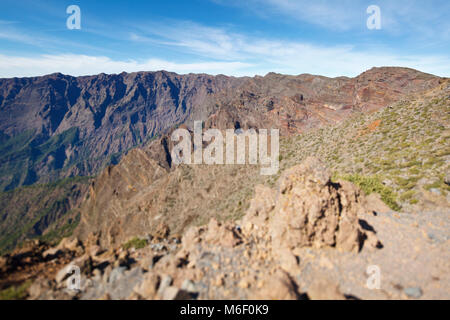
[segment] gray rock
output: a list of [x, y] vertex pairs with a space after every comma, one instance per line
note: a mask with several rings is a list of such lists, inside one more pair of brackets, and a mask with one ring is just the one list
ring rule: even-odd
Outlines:
[[152, 250], [158, 251], [162, 251], [166, 249], [165, 245], [161, 243], [157, 243], [155, 244], [151, 244], [150, 247]]
[[144, 271], [140, 268], [135, 268], [124, 272], [124, 274], [116, 283], [112, 283], [109, 287], [108, 293], [109, 293], [112, 299], [117, 300], [127, 299], [132, 293], [135, 286], [139, 283], [143, 281], [144, 277]]
[[196, 293], [197, 291], [195, 284], [190, 280], [184, 280], [182, 284], [181, 289], [191, 293]]
[[441, 195], [442, 194], [440, 190], [436, 188], [433, 188], [429, 190], [431, 192], [437, 195]]
[[418, 299], [423, 295], [421, 288], [417, 287], [409, 287], [404, 289], [404, 293], [409, 297], [411, 298]]
[[449, 174], [445, 176], [444, 181], [445, 184], [450, 185], [450, 174]]
[[162, 295], [162, 299], [165, 300], [190, 300], [193, 298], [192, 297], [189, 292], [186, 291], [172, 286], [170, 286], [165, 289]]
[[163, 277], [161, 281], [160, 286], [158, 290], [158, 295], [162, 297], [166, 288], [168, 288], [172, 283], [173, 279], [168, 275], [167, 275]]
[[124, 276], [126, 269], [126, 267], [117, 267], [112, 270], [108, 281], [109, 283], [113, 283], [119, 280]]

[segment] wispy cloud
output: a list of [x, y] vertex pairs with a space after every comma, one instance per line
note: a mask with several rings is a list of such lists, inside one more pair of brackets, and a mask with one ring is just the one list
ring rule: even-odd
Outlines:
[[[361, 40], [355, 45], [343, 42], [306, 41], [299, 37], [282, 37], [252, 32], [248, 29], [240, 30], [238, 26], [228, 25], [216, 27], [188, 21], [171, 20], [159, 21], [138, 25], [124, 22], [120, 25], [109, 26], [98, 21], [95, 28], [83, 29], [81, 34], [90, 40], [76, 42], [76, 38], [28, 33], [11, 25], [6, 25], [0, 29], [0, 40], [21, 42], [41, 49], [33, 57], [28, 52], [19, 56], [11, 56], [4, 52], [0, 56], [0, 77], [33, 76], [57, 72], [75, 75], [83, 75], [101, 73], [112, 73], [159, 70], [163, 69], [180, 73], [198, 73], [223, 74], [239, 76], [263, 75], [271, 71], [289, 74], [309, 73], [330, 76], [355, 76], [375, 66], [404, 66], [443, 76], [450, 76], [450, 57], [447, 52], [433, 53], [417, 53], [394, 46], [369, 44]], [[246, 4], [266, 9], [270, 8], [299, 19], [340, 30], [351, 27], [353, 16], [357, 13], [348, 0], [329, 6], [329, 1], [321, 0], [314, 2], [299, 0], [249, 0]], [[405, 8], [393, 18], [386, 18], [386, 24], [394, 30], [399, 21], [411, 24], [420, 11], [415, 5]], [[130, 55], [116, 54], [117, 47], [126, 47], [143, 49], [139, 54], [125, 50]], [[433, 32], [435, 23], [427, 25], [416, 26], [422, 36]], [[440, 19], [443, 12], [433, 13], [425, 11], [423, 20]], [[111, 43], [115, 45], [102, 47], [96, 43]], [[440, 32], [448, 35], [450, 28]], [[406, 4], [405, 0], [396, 0], [400, 3]], [[395, 9], [398, 4], [391, 4]], [[365, 15], [364, 10], [358, 14]], [[357, 4], [364, 4], [360, 0]]]
[[282, 15], [293, 21], [303, 22], [330, 30], [339, 32], [365, 28], [365, 23], [368, 16], [365, 11], [369, 5], [378, 5], [381, 9], [383, 30], [394, 35], [403, 35], [407, 34], [415, 38], [420, 37], [428, 38], [444, 37], [448, 39], [450, 24], [448, 17], [450, 10], [450, 2], [446, 0], [379, 0], [375, 1], [369, 0], [317, 0], [313, 1], [307, 0], [249, 0], [245, 1], [235, 0], [211, 0], [212, 2], [223, 5], [240, 7], [271, 19], [276, 15]]
[[19, 23], [16, 21], [4, 20], [0, 19], [0, 25], [9, 25]]
[[179, 48], [184, 52], [188, 52], [200, 55], [205, 59], [213, 60], [238, 61], [252, 65], [251, 74], [264, 74], [271, 71], [293, 74], [304, 73], [312, 73], [333, 76], [354, 76], [374, 66], [400, 66], [409, 67], [440, 75], [450, 75], [450, 57], [446, 55], [417, 55], [396, 53], [385, 47], [372, 47], [364, 49], [349, 45], [321, 46], [307, 42], [251, 37], [231, 31], [226, 28], [218, 28], [206, 27], [190, 22], [172, 22], [170, 27], [161, 26], [149, 28], [141, 28], [141, 30], [159, 30], [140, 35], [134, 35], [133, 40], [138, 41], [155, 41], [174, 48]]
[[24, 33], [18, 31], [12, 28], [2, 28], [0, 31], [0, 39], [5, 40], [16, 42], [23, 43], [35, 46], [39, 46], [43, 45], [42, 41], [39, 39], [35, 37], [30, 36]]
[[188, 63], [179, 63], [156, 59], [150, 59], [143, 61], [130, 60], [126, 61], [114, 60], [107, 57], [98, 56], [76, 55], [44, 55], [36, 57], [21, 57], [0, 55], [0, 77], [17, 77], [38, 76], [58, 72], [75, 76], [96, 74], [103, 73], [113, 73], [164, 70], [172, 71], [180, 73], [207, 73], [218, 74], [223, 73], [230, 74], [242, 75], [242, 71], [251, 66], [249, 64], [237, 62], [210, 62]]

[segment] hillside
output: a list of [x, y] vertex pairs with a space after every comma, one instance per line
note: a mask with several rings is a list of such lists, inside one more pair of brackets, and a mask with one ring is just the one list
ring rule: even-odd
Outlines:
[[448, 209], [450, 198], [449, 176], [450, 162], [450, 82], [446, 79], [438, 87], [422, 94], [409, 97], [375, 113], [358, 115], [335, 126], [325, 127], [287, 140], [282, 144], [280, 153], [283, 158], [280, 166], [286, 169], [310, 155], [315, 155], [324, 161], [334, 172], [336, 178], [344, 178], [363, 185], [370, 185], [379, 190], [393, 190], [386, 200], [395, 210], [402, 206], [407, 210], [414, 209], [414, 205], [433, 207], [438, 205]]
[[337, 124], [295, 136], [288, 136], [282, 139], [280, 149], [281, 168], [278, 175], [268, 177], [260, 176], [258, 166], [206, 166], [181, 166], [169, 169], [161, 166], [161, 162], [155, 161], [151, 151], [161, 141], [155, 141], [147, 147], [133, 150], [117, 165], [105, 170], [91, 187], [89, 197], [81, 209], [83, 213], [78, 233], [85, 238], [92, 232], [101, 234], [102, 245], [119, 244], [136, 235], [143, 236], [156, 230], [164, 222], [174, 234], [180, 234], [190, 225], [202, 225], [213, 216], [220, 221], [235, 220], [243, 216], [257, 184], [273, 186], [281, 173], [310, 156], [319, 157], [332, 171], [335, 179], [345, 179], [357, 183], [368, 194], [373, 192], [381, 194], [383, 201], [394, 210], [433, 210], [445, 212], [449, 207], [449, 186], [445, 182], [449, 164], [448, 119], [450, 89], [448, 80], [442, 80], [439, 86], [422, 94], [416, 94], [373, 113], [358, 113]]
[[132, 74], [102, 75], [78, 78], [57, 74], [33, 78], [0, 79], [0, 125], [2, 158], [0, 160], [0, 189], [9, 190], [22, 185], [28, 185], [38, 182], [52, 182], [64, 177], [82, 175], [86, 176], [95, 174], [108, 163], [116, 163], [123, 152], [146, 141], [177, 124], [185, 121], [189, 116], [204, 117], [214, 106], [209, 100], [215, 93], [238, 86], [244, 79], [229, 78], [224, 76], [192, 75], [182, 76], [167, 72], [145, 72]]
[[[0, 298], [59, 299], [426, 299], [448, 299], [449, 286], [448, 213], [450, 209], [449, 165], [450, 79], [438, 79], [434, 87], [412, 90], [379, 102], [373, 95], [365, 104], [339, 111], [321, 112], [310, 105], [310, 116], [299, 122], [305, 127], [287, 126], [281, 138], [279, 174], [272, 176], [261, 176], [257, 165], [173, 165], [170, 155], [172, 141], [164, 134], [126, 153], [117, 165], [108, 166], [95, 179], [77, 178], [50, 184], [24, 187], [2, 193], [2, 249], [9, 249], [27, 237], [44, 240], [27, 242], [0, 258]], [[273, 123], [284, 117], [282, 103], [274, 103], [269, 111], [251, 115], [251, 101], [260, 101], [255, 92], [242, 99], [239, 111], [227, 110], [224, 103], [207, 119], [205, 128], [239, 123], [243, 128], [258, 127], [272, 110], [280, 113]], [[68, 292], [64, 286], [68, 266], [74, 263], [81, 267], [81, 291]], [[374, 265], [380, 268], [382, 275], [381, 290], [372, 290], [366, 286], [368, 267]], [[298, 78], [269, 74], [284, 86]], [[57, 243], [62, 236], [70, 236], [53, 248], [48, 242]], [[320, 116], [324, 123], [307, 122]], [[256, 78], [260, 86], [267, 80]], [[42, 151], [53, 148], [50, 142]]]
[[143, 72], [127, 74], [74, 77], [58, 74], [32, 78], [0, 79], [0, 190], [11, 190], [19, 186], [50, 182], [71, 176], [89, 176], [97, 174], [110, 163], [116, 164], [125, 152], [154, 138], [183, 123], [191, 127], [193, 120], [209, 120], [207, 125], [222, 129], [238, 127], [247, 128], [280, 128], [282, 135], [297, 134], [324, 125], [333, 124], [346, 118], [355, 112], [370, 112], [386, 106], [414, 92], [418, 93], [436, 86], [440, 78], [411, 69], [399, 68], [374, 68], [355, 78], [329, 78], [311, 75], [288, 76], [270, 73], [264, 77], [240, 78], [199, 74], [180, 75], [168, 72]]
[[4, 252], [12, 249], [23, 241], [30, 238], [39, 238], [48, 242], [53, 243], [59, 241], [62, 237], [69, 236], [78, 224], [80, 218], [77, 209], [83, 200], [89, 184], [89, 178], [71, 178], [49, 184], [36, 185], [18, 188], [14, 190], [0, 193], [0, 252]]

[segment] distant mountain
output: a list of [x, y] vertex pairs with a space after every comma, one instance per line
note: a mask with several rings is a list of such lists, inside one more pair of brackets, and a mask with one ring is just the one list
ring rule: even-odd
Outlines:
[[228, 128], [232, 127], [279, 128], [283, 134], [299, 133], [314, 127], [337, 122], [355, 111], [374, 111], [411, 94], [436, 86], [440, 78], [409, 69], [399, 68], [375, 68], [355, 78], [329, 78], [311, 75], [289, 76], [270, 73], [264, 77], [240, 78], [199, 74], [179, 75], [167, 72], [143, 72], [127, 74], [74, 77], [58, 74], [32, 78], [0, 79], [0, 190], [10, 190], [23, 185], [50, 182], [66, 177], [95, 175], [109, 163], [118, 163], [123, 153], [166, 132], [175, 126], [184, 123], [191, 127], [193, 120], [205, 120], [208, 127]]
[[146, 72], [142, 73], [111, 75], [101, 74], [97, 76], [77, 78], [60, 74], [54, 74], [42, 77], [16, 79], [0, 79], [0, 189], [9, 190], [22, 185], [52, 181], [62, 177], [78, 175], [93, 175], [106, 164], [111, 162], [115, 163], [123, 152], [150, 139], [179, 123], [184, 122], [191, 117], [205, 118], [214, 108], [212, 96], [224, 90], [233, 89], [245, 80], [222, 76], [196, 75], [186, 75], [182, 76], [166, 72]]

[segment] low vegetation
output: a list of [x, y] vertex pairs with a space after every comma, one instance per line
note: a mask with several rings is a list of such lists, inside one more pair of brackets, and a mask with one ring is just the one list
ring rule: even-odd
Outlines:
[[78, 177], [74, 178], [69, 178], [49, 184], [38, 184], [31, 186], [23, 187], [5, 192], [0, 192], [0, 254], [12, 249], [26, 239], [33, 238], [39, 238], [52, 244], [57, 243], [62, 237], [69, 236], [79, 222], [79, 213], [72, 207], [82, 200], [89, 184], [90, 178], [86, 177]]
[[146, 239], [142, 239], [135, 237], [134, 237], [123, 245], [122, 247], [126, 250], [133, 248], [136, 249], [140, 249], [144, 248], [148, 245], [148, 241]]
[[401, 208], [397, 202], [397, 197], [394, 191], [389, 187], [385, 186], [382, 182], [380, 177], [376, 176], [363, 176], [359, 174], [354, 174], [352, 175], [345, 175], [339, 178], [349, 181], [355, 184], [361, 188], [366, 195], [368, 195], [372, 193], [376, 193], [380, 195], [383, 202], [387, 204], [390, 208], [396, 211], [400, 210]]
[[22, 300], [26, 298], [27, 296], [27, 291], [30, 286], [31, 286], [32, 282], [31, 280], [25, 282], [18, 286], [12, 286], [8, 288], [1, 291], [0, 292], [0, 300]]
[[371, 114], [360, 114], [334, 126], [329, 126], [284, 140], [280, 148], [283, 159], [281, 166], [283, 170], [300, 162], [308, 156], [317, 156], [333, 171], [334, 175], [345, 178], [359, 185], [366, 192], [377, 192], [392, 209], [397, 209], [401, 206], [408, 206], [417, 204], [424, 200], [425, 191], [432, 190], [446, 197], [450, 191], [450, 187], [444, 183], [444, 176], [449, 171], [450, 155], [450, 102], [447, 91], [437, 89], [426, 96], [401, 102]]

